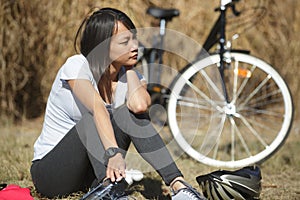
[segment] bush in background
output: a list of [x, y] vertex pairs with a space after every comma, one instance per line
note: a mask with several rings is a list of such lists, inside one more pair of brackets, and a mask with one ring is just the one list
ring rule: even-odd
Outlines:
[[[73, 42], [77, 28], [88, 11], [94, 6], [103, 7], [109, 6], [120, 9], [127, 13], [139, 28], [151, 26], [152, 18], [144, 13], [148, 6], [158, 6], [166, 8], [174, 7], [181, 11], [181, 15], [168, 24], [168, 28], [181, 32], [202, 43], [217, 15], [212, 10], [219, 5], [219, 0], [208, 1], [204, 0], [182, 0], [176, 1], [168, 0], [164, 1], [154, 0], [134, 0], [120, 1], [106, 0], [102, 1], [82, 0], [56, 0], [52, 1], [40, 0], [0, 0], [0, 118], [2, 122], [9, 123], [24, 119], [32, 119], [42, 115], [52, 82], [58, 69], [68, 57], [74, 53]], [[299, 108], [298, 98], [300, 71], [298, 67], [300, 63], [299, 57], [300, 53], [300, 42], [298, 34], [300, 30], [300, 15], [297, 9], [300, 7], [300, 2], [296, 0], [277, 1], [273, 0], [257, 0], [249, 1], [245, 0], [240, 2], [236, 8], [245, 11], [241, 18], [236, 20], [228, 18], [232, 29], [228, 32], [243, 31], [241, 38], [234, 42], [235, 47], [247, 48], [255, 55], [264, 59], [275, 67], [288, 83], [293, 94], [295, 105]], [[235, 26], [236, 23], [240, 23], [249, 20], [245, 25]], [[261, 9], [251, 9], [257, 6]], [[173, 67], [180, 69], [179, 65]], [[263, 11], [264, 17], [260, 18]]]

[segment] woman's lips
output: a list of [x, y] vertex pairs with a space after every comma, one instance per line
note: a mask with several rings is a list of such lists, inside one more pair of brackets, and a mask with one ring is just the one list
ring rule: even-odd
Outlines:
[[133, 59], [137, 59], [138, 55], [139, 54], [135, 54], [129, 58]]

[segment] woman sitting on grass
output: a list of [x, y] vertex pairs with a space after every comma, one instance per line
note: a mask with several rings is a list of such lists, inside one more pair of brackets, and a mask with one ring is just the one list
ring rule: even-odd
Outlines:
[[[151, 102], [146, 87], [145, 81], [141, 75], [132, 68], [137, 62], [138, 43], [136, 36], [136, 28], [127, 15], [118, 10], [110, 8], [103, 8], [95, 11], [85, 18], [78, 31], [75, 40], [75, 49], [78, 36], [80, 39], [80, 54], [71, 56], [59, 70], [54, 82], [48, 99], [42, 131], [34, 146], [34, 155], [31, 172], [33, 182], [38, 192], [47, 197], [63, 196], [78, 191], [84, 191], [97, 185], [105, 179], [109, 179], [113, 182], [122, 180], [126, 175], [126, 166], [124, 158], [131, 142], [132, 142], [139, 153], [160, 175], [166, 184], [170, 186], [174, 193], [173, 199], [202, 199], [201, 195], [184, 181], [182, 174], [175, 164], [161, 138], [151, 125], [146, 111]], [[121, 103], [126, 99], [125, 104]]]

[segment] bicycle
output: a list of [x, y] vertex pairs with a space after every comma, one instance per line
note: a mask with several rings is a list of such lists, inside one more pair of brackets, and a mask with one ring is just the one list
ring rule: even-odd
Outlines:
[[[219, 12], [219, 17], [216, 21], [195, 60], [183, 68], [173, 80], [168, 88], [160, 86], [159, 82], [147, 85], [154, 103], [162, 104], [167, 111], [168, 125], [175, 140], [184, 152], [196, 160], [210, 166], [232, 168], [242, 167], [255, 164], [260, 164], [273, 155], [284, 143], [289, 133], [293, 119], [293, 105], [291, 93], [286, 83], [277, 71], [270, 65], [259, 58], [250, 55], [250, 51], [241, 49], [233, 49], [230, 41], [226, 39], [226, 13], [230, 8], [236, 17], [241, 13], [236, 10], [235, 4], [240, 0], [220, 0], [220, 7], [214, 10]], [[166, 25], [174, 17], [179, 16], [179, 9], [164, 9], [151, 7], [146, 12], [152, 16], [160, 20], [160, 39], [150, 48], [145, 50], [141, 58], [141, 69], [147, 80], [151, 80], [154, 74], [157, 73], [156, 78], [161, 79], [159, 72], [153, 72], [152, 63], [162, 64], [163, 47]], [[211, 48], [217, 44], [217, 48], [214, 52]]]

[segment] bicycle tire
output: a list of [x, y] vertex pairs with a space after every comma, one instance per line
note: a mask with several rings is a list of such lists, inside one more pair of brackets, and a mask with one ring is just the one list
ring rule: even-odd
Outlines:
[[225, 79], [230, 102], [226, 103], [221, 87], [219, 68], [220, 58], [218, 54], [212, 55], [196, 62], [186, 69], [178, 77], [172, 87], [167, 109], [168, 117], [168, 124], [172, 135], [184, 152], [196, 160], [207, 165], [216, 167], [235, 168], [256, 164], [260, 164], [274, 154], [284, 143], [289, 133], [293, 119], [293, 106], [292, 97], [289, 89], [285, 82], [273, 67], [262, 60], [253, 56], [247, 54], [230, 52], [225, 56], [230, 62], [226, 65], [225, 74]]

